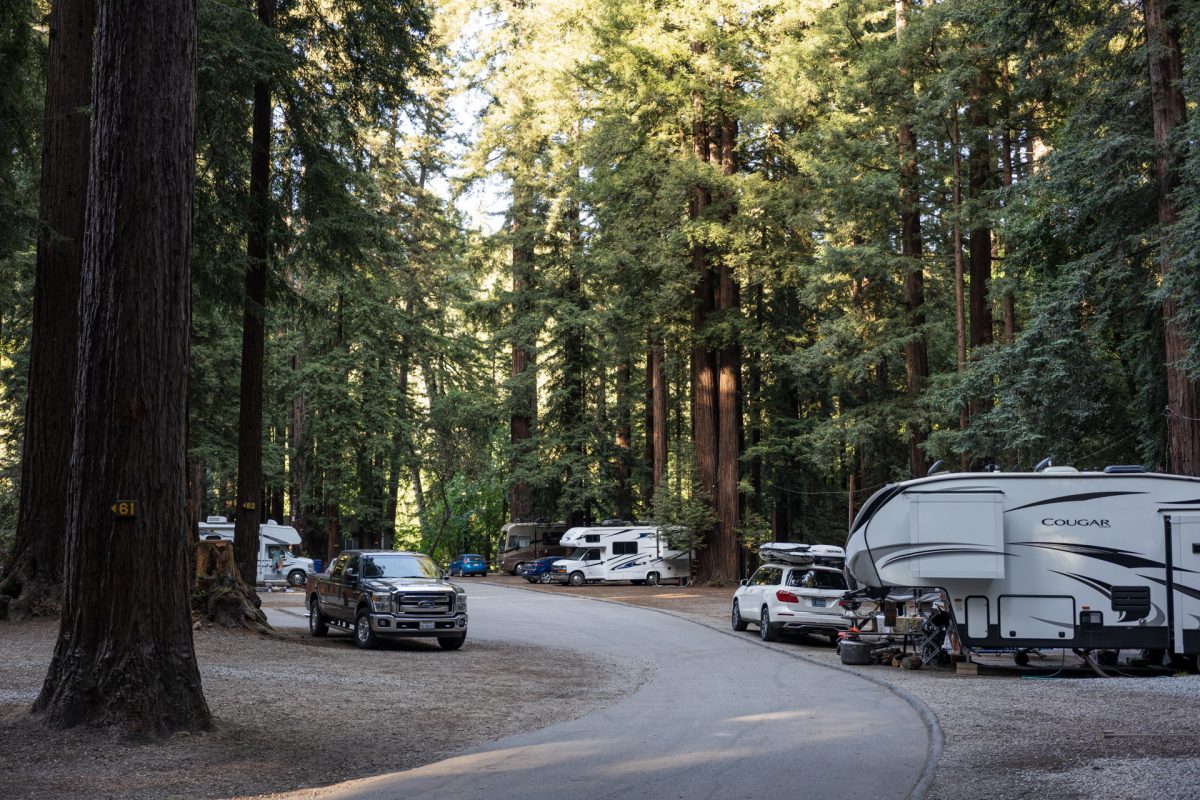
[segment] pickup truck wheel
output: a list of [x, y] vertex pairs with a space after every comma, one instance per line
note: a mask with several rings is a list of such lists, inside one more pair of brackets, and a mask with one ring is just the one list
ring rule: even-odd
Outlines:
[[455, 650], [462, 647], [466, 638], [466, 633], [455, 637], [439, 637], [438, 640], [439, 645], [442, 649], [449, 650]]
[[583, 573], [579, 571], [575, 571], [569, 575], [568, 582], [572, 587], [578, 587], [584, 583], [584, 577]]
[[356, 616], [354, 635], [355, 643], [359, 648], [366, 649], [374, 649], [378, 643], [378, 639], [375, 633], [371, 629], [368, 609], [364, 608], [359, 610]]
[[659, 583], [659, 574], [656, 572], [649, 572], [646, 577], [645, 582], [648, 585], [653, 586], [657, 586]]
[[315, 598], [311, 602], [310, 608], [309, 623], [310, 633], [315, 637], [323, 637], [327, 635], [328, 631], [328, 626], [326, 617], [321, 613], [318, 602]]
[[287, 580], [290, 585], [294, 587], [300, 587], [305, 585], [306, 581], [306, 575], [304, 571], [299, 569], [297, 569], [290, 572], [287, 577]]

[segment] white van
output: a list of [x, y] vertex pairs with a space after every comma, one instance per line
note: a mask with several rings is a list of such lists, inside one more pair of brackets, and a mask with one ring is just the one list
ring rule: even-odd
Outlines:
[[689, 553], [670, 547], [658, 526], [622, 524], [572, 528], [562, 535], [561, 546], [574, 548], [569, 556], [553, 563], [551, 570], [552, 580], [567, 585], [578, 586], [586, 582], [617, 581], [628, 580], [632, 583], [655, 585], [666, 579], [686, 580], [690, 573]]
[[[300, 588], [305, 585], [309, 574], [314, 573], [314, 563], [312, 559], [294, 556], [288, 549], [289, 545], [300, 544], [301, 538], [295, 527], [279, 524], [272, 520], [260, 525], [257, 582], [267, 584], [279, 584], [286, 583]], [[209, 516], [205, 522], [199, 524], [199, 540], [221, 540], [234, 541], [234, 524], [221, 516]], [[276, 567], [277, 560], [281, 565]]]

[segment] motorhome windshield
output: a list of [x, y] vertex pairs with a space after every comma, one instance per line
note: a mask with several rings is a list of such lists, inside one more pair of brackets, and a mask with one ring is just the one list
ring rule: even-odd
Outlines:
[[423, 578], [436, 579], [440, 578], [440, 572], [432, 560], [426, 557], [411, 555], [389, 555], [362, 556], [362, 575], [366, 578]]
[[517, 535], [513, 535], [508, 537], [507, 541], [504, 546], [504, 552], [520, 549], [528, 548], [531, 544], [531, 540], [529, 536]]
[[567, 558], [571, 560], [582, 561], [593, 560], [597, 560], [601, 559], [601, 551], [596, 548], [583, 548], [581, 547], [574, 550]]

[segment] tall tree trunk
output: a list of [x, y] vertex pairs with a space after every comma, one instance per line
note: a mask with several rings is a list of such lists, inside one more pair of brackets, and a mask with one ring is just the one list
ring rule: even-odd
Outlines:
[[988, 104], [990, 81], [985, 66], [981, 65], [979, 76], [970, 91], [971, 102], [968, 107], [970, 131], [968, 162], [968, 188], [973, 207], [969, 244], [969, 269], [970, 341], [972, 348], [991, 344], [993, 339], [993, 321], [989, 295], [992, 261], [991, 256], [992, 246], [990, 225], [981, 211], [982, 199], [992, 180], [992, 150], [989, 132], [990, 116]]
[[[1013, 140], [1011, 122], [1011, 101], [1012, 89], [1008, 61], [1006, 57], [1002, 62], [1001, 75], [1001, 88], [1004, 107], [1004, 122], [1001, 135], [1001, 150], [1002, 168], [1001, 185], [1007, 189], [1012, 187], [1014, 180]], [[1007, 345], [1012, 344], [1015, 338], [1016, 320], [1014, 283], [1015, 277], [1007, 266], [1010, 262], [1006, 258], [1004, 271], [1006, 280], [1003, 297], [1003, 342]]]
[[82, 282], [77, 399], [68, 494], [63, 615], [55, 651], [34, 709], [54, 728], [83, 724], [109, 726], [128, 734], [151, 737], [212, 727], [193, 648], [189, 596], [192, 565], [186, 506], [186, 430], [196, 63], [196, 10], [189, 0], [168, 4], [136, 0], [108, 0], [100, 5], [95, 38], [93, 127]]
[[[961, 145], [959, 133], [958, 112], [955, 108], [952, 112], [951, 135], [953, 183], [952, 197], [953, 239], [953, 261], [955, 289], [956, 335], [956, 369], [960, 374], [966, 369], [967, 338], [965, 308], [965, 295], [962, 224], [961, 179]], [[965, 431], [968, 424], [968, 407], [965, 403], [960, 409], [960, 431]], [[960, 469], [966, 472], [969, 462], [969, 455], [964, 451], [960, 456]]]
[[514, 297], [512, 329], [513, 333], [510, 379], [511, 391], [510, 442], [512, 453], [509, 495], [510, 521], [524, 521], [532, 518], [533, 508], [531, 487], [522, 473], [527, 465], [537, 401], [535, 367], [533, 361], [534, 337], [528, 329], [530, 325], [532, 277], [534, 266], [534, 238], [531, 202], [527, 189], [514, 186], [511, 228], [512, 237], [512, 285]]
[[[716, 499], [719, 522], [714, 540], [710, 545], [712, 560], [708, 580], [720, 584], [734, 583], [739, 575], [737, 534], [740, 518], [739, 474], [741, 443], [740, 383], [741, 353], [736, 331], [722, 345], [718, 353], [718, 471]], [[739, 289], [728, 259], [723, 258], [718, 268], [717, 310], [727, 327], [739, 318]], [[736, 169], [735, 151], [738, 121], [723, 113], [721, 117], [720, 144], [720, 159], [722, 174], [726, 177], [732, 176]], [[732, 218], [732, 197], [726, 195], [722, 217]], [[733, 86], [727, 82], [725, 88], [727, 97], [732, 98]]]
[[[569, 248], [566, 256], [567, 264], [566, 297], [569, 307], [570, 319], [562, 321], [564, 330], [563, 347], [565, 396], [563, 406], [562, 428], [568, 439], [574, 458], [566, 461], [567, 471], [564, 488], [570, 501], [566, 516], [567, 525], [585, 525], [590, 515], [587, 502], [588, 454], [585, 414], [586, 375], [587, 367], [584, 341], [585, 333], [583, 321], [586, 303], [582, 290], [581, 269], [582, 249], [578, 200], [571, 198], [563, 221], [568, 230]], [[574, 136], [577, 140], [579, 130], [576, 124]]]
[[37, 256], [17, 531], [11, 555], [0, 583], [0, 617], [26, 618], [46, 599], [56, 603], [61, 595], [67, 500], [67, 483], [74, 411], [80, 275], [82, 267], [89, 155], [93, 10], [93, 0], [56, 0], [51, 7], [42, 157]]
[[[305, 397], [303, 389], [298, 389], [292, 400], [289, 421], [289, 431], [290, 505], [293, 525], [301, 535], [304, 547], [314, 553], [313, 543], [310, 539], [308, 529], [308, 501], [306, 497], [307, 486], [308, 448], [305, 414]], [[291, 367], [294, 375], [299, 373], [302, 362], [302, 355], [298, 353], [291, 358]]]
[[[1154, 137], [1158, 150], [1155, 162], [1157, 216], [1161, 232], [1159, 251], [1160, 272], [1165, 282], [1176, 267], [1175, 245], [1170, 228], [1179, 218], [1172, 192], [1179, 186], [1178, 169], [1170, 141], [1173, 131], [1186, 123], [1186, 105], [1182, 90], [1182, 59], [1178, 5], [1168, 0], [1144, 0]], [[1190, 380], [1183, 365], [1187, 344], [1178, 316], [1179, 312], [1178, 299], [1172, 293], [1163, 303], [1163, 318], [1167, 368], [1168, 420], [1168, 459], [1170, 472], [1186, 475], [1200, 475], [1200, 402], [1196, 382]]]
[[653, 424], [652, 458], [651, 467], [653, 487], [656, 491], [666, 477], [668, 450], [667, 414], [669, 389], [665, 372], [663, 344], [660, 338], [651, 343], [650, 381], [652, 398], [651, 413]]
[[[256, 584], [262, 490], [263, 388], [266, 294], [271, 216], [270, 201], [270, 147], [272, 116], [270, 90], [267, 79], [255, 81], [252, 120], [252, 138], [249, 203], [249, 223], [244, 303], [239, 415], [237, 507], [234, 544], [235, 560], [244, 582], [252, 586]], [[274, 26], [274, 0], [258, 0], [258, 21], [268, 29]]]
[[630, 389], [632, 366], [629, 359], [625, 357], [618, 366], [616, 372], [616, 418], [615, 432], [617, 485], [615, 495], [615, 514], [620, 519], [631, 520], [633, 516], [631, 484], [632, 464], [632, 426], [631, 422], [632, 400]]
[[[691, 357], [693, 436], [697, 475], [702, 498], [715, 508], [718, 476], [718, 411], [717, 394], [718, 368], [716, 354], [706, 341], [708, 323], [715, 307], [716, 278], [710, 266], [707, 245], [697, 240], [691, 250], [694, 287], [692, 318], [693, 347]], [[708, 162], [711, 158], [709, 129], [703, 97], [698, 90], [692, 92], [692, 156], [699, 162]], [[693, 222], [702, 219], [710, 200], [708, 189], [698, 184], [692, 187], [689, 214]], [[699, 564], [702, 579], [707, 580], [721, 572], [720, 557], [710, 546], [700, 553]], [[697, 61], [706, 49], [702, 43], [692, 42], [691, 49]]]
[[[922, 476], [928, 471], [923, 446], [926, 436], [924, 428], [915, 417], [917, 401], [928, 379], [929, 367], [925, 333], [924, 284], [922, 243], [919, 201], [919, 181], [916, 157], [916, 141], [909, 118], [912, 112], [911, 91], [908, 67], [904, 66], [901, 73], [905, 80], [902, 90], [904, 99], [900, 105], [901, 118], [898, 125], [901, 247], [901, 254], [906, 264], [903, 283], [903, 293], [908, 322], [911, 332], [905, 346], [906, 385], [910, 404], [910, 418], [906, 424], [908, 436], [909, 468], [912, 476]], [[907, 22], [909, 0], [895, 0], [895, 20], [897, 41], [901, 41]]]

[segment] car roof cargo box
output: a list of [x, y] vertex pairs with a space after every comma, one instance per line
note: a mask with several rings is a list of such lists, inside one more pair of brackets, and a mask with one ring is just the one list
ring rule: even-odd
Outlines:
[[759, 545], [759, 555], [763, 561], [803, 566], [812, 564], [841, 567], [845, 559], [845, 552], [843, 548], [831, 545], [778, 542], [769, 542]]

